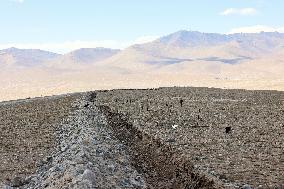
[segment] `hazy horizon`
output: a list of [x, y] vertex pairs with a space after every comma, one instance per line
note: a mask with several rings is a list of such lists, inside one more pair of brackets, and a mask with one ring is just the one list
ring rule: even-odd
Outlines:
[[279, 0], [222, 0], [217, 3], [209, 0], [193, 1], [184, 0], [172, 1], [168, 0], [144, 1], [127, 0], [123, 1], [99, 1], [95, 0], [75, 1], [64, 0], [60, 1], [51, 0], [47, 1], [27, 0], [2, 0], [0, 4], [0, 18], [2, 18], [0, 36], [0, 101], [4, 100], [102, 89], [127, 88], [148, 88], [168, 86], [187, 86], [271, 90], [284, 90], [284, 22], [279, 18], [284, 17], [284, 2]]
[[[37, 48], [23, 48], [15, 46], [9, 46], [0, 50], [11, 49], [29, 50], [41, 50], [59, 54], [63, 55], [80, 49], [108, 49], [119, 50], [123, 50], [132, 46], [141, 44], [150, 43], [154, 41], [167, 36], [168, 35], [176, 33], [181, 31], [192, 32], [196, 32], [206, 34], [215, 34], [224, 35], [228, 36], [236, 34], [251, 34], [270, 33], [275, 33], [284, 34], [284, 32], [274, 31], [262, 31], [247, 33], [243, 32], [239, 33], [219, 33], [196, 31], [183, 30], [179, 30], [173, 33], [167, 34], [161, 36], [157, 36], [156, 38], [138, 41], [138, 40], [133, 42], [133, 44], [129, 44], [123, 48], [116, 48], [100, 46], [90, 46], [88, 47], [80, 46], [80, 48], [75, 48], [69, 51], [63, 52], [58, 52], [50, 50], [48, 50]], [[24, 47], [24, 46], [25, 45], [21, 46]], [[86, 46], [88, 46], [87, 44]]]
[[52, 0], [48, 1], [24, 0], [4, 0], [0, 2], [0, 15], [3, 20], [1, 28], [0, 43], [0, 49], [12, 47], [27, 49], [39, 49], [46, 50], [58, 53], [64, 53], [81, 48], [88, 48], [101, 47], [119, 49], [123, 49], [134, 44], [149, 42], [162, 36], [182, 30], [198, 31], [208, 33], [220, 33], [224, 34], [245, 32], [244, 33], [284, 31], [284, 25], [279, 18], [284, 16], [282, 11], [283, 1], [277, 0], [270, 1], [266, 0], [223, 0], [217, 3], [209, 0], [195, 1], [188, 1], [184, 0], [174, 1], [166, 1], [158, 0], [154, 2], [147, 0], [142, 2], [127, 0], [122, 2], [114, 1], [95, 1], [87, 0], [83, 2], [69, 1], [65, 0], [59, 1]]

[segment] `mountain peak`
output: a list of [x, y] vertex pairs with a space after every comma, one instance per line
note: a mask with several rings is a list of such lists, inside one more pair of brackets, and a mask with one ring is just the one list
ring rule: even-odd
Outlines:
[[[98, 47], [96, 48], [81, 48], [65, 54], [57, 59], [53, 60], [50, 62], [48, 62], [49, 66], [58, 66], [62, 67], [78, 65], [84, 65], [96, 63], [111, 57], [121, 51], [117, 49], [104, 48], [102, 47]], [[61, 63], [65, 63], [66, 64], [61, 64]]]
[[75, 50], [69, 53], [78, 53], [83, 52], [87, 53], [102, 52], [117, 52], [121, 51], [118, 49], [114, 49], [101, 47], [98, 47], [94, 48], [82, 48]]
[[11, 48], [7, 48], [7, 50], [20, 50], [18, 48], [14, 47], [9, 47]]
[[9, 47], [11, 48], [8, 48], [1, 50], [0, 51], [9, 53], [10, 52], [16, 52], [22, 50], [14, 47]]
[[163, 37], [159, 39], [159, 42], [172, 46], [183, 47], [191, 46], [208, 45], [215, 45], [223, 42], [227, 40], [226, 35], [219, 34], [213, 33], [203, 33], [196, 31], [192, 31], [182, 30], [177, 32], [176, 32], [167, 36]]
[[30, 66], [39, 65], [44, 62], [48, 60], [52, 59], [60, 55], [55, 53], [54, 53], [37, 49], [21, 49], [13, 47], [1, 50], [0, 51], [0, 55], [7, 55], [11, 57], [11, 59], [7, 60], [3, 61], [5, 60], [0, 61], [0, 64], [4, 62], [6, 64], [10, 64], [6, 62], [8, 61], [13, 62], [15, 65], [20, 66]]

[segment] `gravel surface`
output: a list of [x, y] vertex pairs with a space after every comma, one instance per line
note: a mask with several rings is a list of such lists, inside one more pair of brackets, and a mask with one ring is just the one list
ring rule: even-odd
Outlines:
[[55, 133], [56, 139], [58, 144], [48, 156], [37, 162], [38, 168], [34, 174], [26, 178], [16, 177], [4, 187], [13, 186], [19, 186], [24, 189], [31, 188], [83, 188], [145, 188], [144, 176], [140, 174], [131, 166], [127, 149], [124, 145], [115, 138], [112, 132], [109, 128], [103, 115], [98, 113], [98, 110], [94, 103], [90, 101], [91, 93], [86, 93], [77, 98], [71, 105], [73, 110], [63, 120]]
[[97, 99], [101, 105], [108, 107], [110, 112], [122, 114], [128, 122], [138, 129], [143, 133], [158, 139], [163, 143], [170, 145], [176, 152], [181, 152], [180, 156], [189, 160], [200, 173], [210, 175], [223, 182], [224, 187], [242, 188], [244, 186], [249, 186], [257, 188], [276, 188], [284, 184], [284, 93], [275, 91], [257, 91], [235, 90], [226, 90], [203, 88], [160, 88], [162, 89], [144, 90], [123, 90], [103, 91], [97, 94]]
[[172, 188], [182, 189], [261, 188], [284, 188], [284, 93], [275, 91], [261, 91], [227, 90], [200, 88], [163, 88], [150, 90], [122, 90], [87, 92], [60, 96], [0, 103], [0, 132], [0, 189], [2, 184], [4, 189], [18, 188], [25, 189], [32, 188], [139, 188], [163, 189]]
[[54, 133], [58, 127], [59, 123], [64, 117], [68, 115], [72, 108], [71, 106], [72, 102], [76, 99], [76, 95], [63, 95], [61, 96], [51, 97], [39, 99], [31, 99], [16, 101], [0, 103], [0, 183], [5, 182], [9, 183], [14, 177], [25, 177], [35, 172], [36, 168], [36, 162], [42, 159], [50, 153], [57, 144], [55, 139], [56, 137]]

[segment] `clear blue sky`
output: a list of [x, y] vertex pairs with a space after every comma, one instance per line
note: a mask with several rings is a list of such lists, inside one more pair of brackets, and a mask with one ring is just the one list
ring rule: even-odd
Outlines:
[[[207, 32], [216, 32], [221, 33], [250, 31], [261, 30], [276, 30], [283, 31], [284, 23], [284, 0], [0, 0], [0, 17], [1, 21], [0, 36], [0, 48], [9, 45], [13, 45], [22, 47], [25, 43], [29, 48], [39, 44], [43, 45], [48, 43], [50, 45], [43, 48], [52, 49], [52, 44], [55, 46], [64, 43], [70, 43], [77, 41], [77, 46], [84, 42], [87, 46], [97, 43], [102, 46], [115, 46], [120, 47], [120, 42], [122, 47], [135, 42], [140, 38], [144, 36], [141, 41], [174, 32], [183, 29]], [[54, 47], [54, 51], [64, 51], [63, 46], [59, 47]], [[90, 40], [93, 43], [87, 44]], [[108, 45], [107, 40], [111, 40]]]

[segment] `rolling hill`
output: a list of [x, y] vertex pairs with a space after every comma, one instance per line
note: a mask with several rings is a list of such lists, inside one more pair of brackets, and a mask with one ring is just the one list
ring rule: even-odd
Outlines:
[[61, 56], [58, 54], [46, 51], [35, 49], [24, 49], [10, 48], [8, 49], [0, 50], [0, 66], [1, 68], [9, 66], [10, 67], [16, 66], [19, 67], [32, 67], [41, 65], [44, 62], [55, 58]]
[[[0, 51], [0, 84], [1, 88], [0, 99], [12, 99], [30, 96], [37, 96], [98, 89], [125, 88], [142, 88], [168, 86], [198, 86], [225, 88], [268, 89], [284, 90], [284, 34], [275, 32], [266, 32], [251, 34], [218, 34], [184, 31], [181, 31], [162, 37], [152, 42], [134, 45], [122, 50], [117, 50], [101, 48], [81, 49], [62, 55], [38, 50], [22, 50], [13, 48]], [[25, 69], [14, 69], [22, 66]]]
[[63, 55], [52, 60], [45, 62], [45, 66], [56, 68], [75, 68], [87, 66], [94, 64], [94, 63], [102, 61], [111, 57], [121, 51], [117, 49], [101, 48], [82, 48]]
[[[132, 46], [123, 51], [111, 60], [112, 64], [117, 66], [127, 64], [141, 63], [150, 64], [164, 64], [162, 65], [174, 64], [184, 62], [200, 61], [213, 62], [217, 62], [227, 64], [235, 64], [272, 55], [276, 52], [284, 49], [284, 34], [278, 33], [277, 32], [271, 33], [264, 32], [256, 34], [231, 34], [227, 35], [185, 31], [179, 31], [149, 43]], [[120, 63], [124, 61], [124, 64]]]

